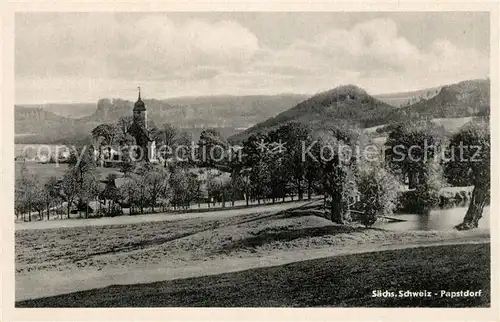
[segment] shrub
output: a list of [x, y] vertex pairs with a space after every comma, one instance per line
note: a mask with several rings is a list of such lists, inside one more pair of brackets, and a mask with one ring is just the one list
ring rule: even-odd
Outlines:
[[415, 190], [416, 203], [414, 211], [418, 213], [425, 213], [429, 212], [433, 208], [440, 204], [440, 189], [442, 188], [444, 179], [443, 178], [442, 167], [438, 163], [432, 162], [427, 164], [422, 174], [424, 178], [417, 186]]
[[362, 213], [359, 217], [360, 222], [367, 227], [371, 226], [381, 217], [391, 215], [396, 207], [398, 199], [398, 195], [400, 188], [400, 184], [397, 179], [393, 175], [383, 168], [374, 167], [360, 173], [358, 187], [360, 194], [360, 202]]

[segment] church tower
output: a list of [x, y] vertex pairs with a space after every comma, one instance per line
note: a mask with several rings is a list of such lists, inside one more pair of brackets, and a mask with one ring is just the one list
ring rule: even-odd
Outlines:
[[140, 87], [138, 87], [138, 100], [135, 102], [133, 110], [133, 123], [135, 123], [138, 127], [142, 128], [147, 129], [147, 112], [145, 104], [142, 100], [141, 97]]
[[138, 87], [139, 92], [138, 95], [138, 99], [135, 103], [133, 109], [133, 121], [131, 126], [128, 132], [135, 138], [136, 152], [136, 157], [148, 162], [154, 157], [155, 147], [155, 143], [151, 138], [149, 132], [147, 128], [147, 113], [145, 104], [141, 98], [140, 87]]

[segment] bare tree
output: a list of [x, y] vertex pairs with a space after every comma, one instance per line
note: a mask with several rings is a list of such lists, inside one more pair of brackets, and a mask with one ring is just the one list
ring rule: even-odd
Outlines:
[[67, 217], [69, 220], [70, 216], [71, 208], [77, 197], [80, 191], [79, 187], [77, 171], [73, 168], [68, 168], [64, 174], [62, 181], [62, 186], [63, 196], [67, 204]]

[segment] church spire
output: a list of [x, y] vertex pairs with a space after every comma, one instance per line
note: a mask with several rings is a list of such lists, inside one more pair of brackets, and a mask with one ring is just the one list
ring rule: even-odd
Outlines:
[[134, 110], [140, 111], [144, 111], [146, 110], [145, 103], [142, 101], [141, 96], [140, 86], [138, 86], [138, 99], [135, 103], [134, 106]]

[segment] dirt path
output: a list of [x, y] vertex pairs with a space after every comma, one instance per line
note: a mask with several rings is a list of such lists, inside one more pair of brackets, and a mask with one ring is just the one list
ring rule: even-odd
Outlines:
[[111, 267], [101, 271], [87, 268], [76, 271], [37, 271], [25, 276], [16, 276], [16, 301], [38, 298], [103, 287], [116, 284], [135, 284], [195, 277], [240, 271], [255, 268], [275, 266], [306, 260], [342, 255], [391, 250], [419, 247], [459, 244], [484, 243], [489, 243], [489, 236], [478, 234], [467, 235], [443, 240], [434, 240], [430, 239], [422, 240], [417, 239], [410, 243], [401, 244], [385, 243], [376, 243], [338, 248], [327, 247], [322, 249], [281, 251], [249, 257], [232, 256], [224, 259], [194, 261], [185, 263], [164, 263], [153, 265], [145, 263], [121, 268]]
[[32, 230], [43, 229], [68, 228], [94, 226], [119, 225], [154, 222], [165, 221], [174, 221], [207, 217], [211, 219], [220, 219], [243, 215], [267, 212], [276, 212], [302, 206], [314, 201], [308, 200], [304, 201], [288, 202], [280, 204], [268, 204], [260, 206], [253, 206], [248, 208], [244, 208], [223, 210], [203, 212], [198, 213], [196, 212], [175, 214], [169, 213], [162, 213], [126, 216], [110, 217], [90, 219], [57, 220], [51, 221], [28, 222], [16, 223], [15, 230]]

